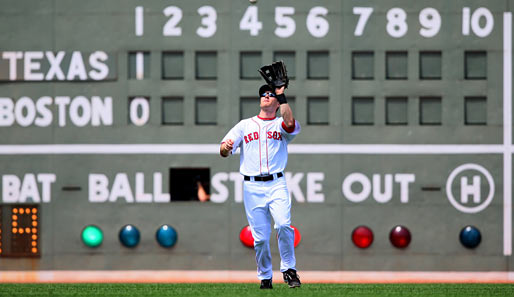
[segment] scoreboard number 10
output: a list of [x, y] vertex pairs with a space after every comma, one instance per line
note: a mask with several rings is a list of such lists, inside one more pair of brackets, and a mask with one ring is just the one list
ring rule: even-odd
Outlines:
[[[494, 17], [490, 10], [484, 7], [477, 8], [473, 11], [468, 7], [462, 7], [462, 35], [468, 36], [472, 33], [481, 38], [487, 37], [492, 31], [494, 27]], [[319, 5], [310, 9], [305, 20], [306, 28], [310, 35], [316, 38], [323, 38], [329, 33], [330, 24], [326, 17], [330, 11], [326, 8]], [[287, 6], [275, 7], [275, 27], [274, 34], [280, 38], [289, 38], [295, 34], [297, 26], [294, 16], [296, 8]], [[406, 35], [409, 29], [407, 14], [403, 8], [394, 7], [386, 11], [386, 33], [393, 38], [400, 38]], [[441, 28], [443, 21], [438, 10], [430, 6], [419, 11], [418, 20], [421, 27], [419, 33], [422, 37], [431, 38], [437, 35]], [[217, 33], [217, 12], [214, 7], [206, 5], [198, 8], [197, 12], [201, 17], [201, 22], [195, 31], [198, 36], [204, 38], [211, 38]], [[168, 6], [163, 9], [163, 13], [167, 20], [164, 24], [162, 30], [162, 36], [182, 36], [182, 28], [180, 24], [184, 14], [181, 8], [176, 6]], [[248, 32], [252, 36], [258, 36], [264, 25], [259, 19], [259, 11], [257, 6], [253, 5], [247, 7], [239, 22], [239, 30]], [[358, 18], [354, 31], [354, 36], [363, 36], [366, 26], [374, 11], [374, 7], [353, 7], [353, 12]], [[144, 6], [137, 6], [135, 10], [135, 36], [144, 36]]]

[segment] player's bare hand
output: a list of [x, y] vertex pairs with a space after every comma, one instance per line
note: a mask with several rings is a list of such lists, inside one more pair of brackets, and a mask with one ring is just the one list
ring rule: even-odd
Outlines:
[[285, 87], [286, 86], [281, 86], [283, 87], [275, 88], [275, 93], [276, 95], [280, 95], [284, 93]]
[[224, 157], [228, 157], [233, 148], [234, 143], [233, 140], [229, 139], [228, 140], [222, 143], [220, 147], [220, 154]]
[[233, 148], [234, 143], [233, 140], [229, 139], [224, 143], [226, 151], [228, 152], [232, 150]]

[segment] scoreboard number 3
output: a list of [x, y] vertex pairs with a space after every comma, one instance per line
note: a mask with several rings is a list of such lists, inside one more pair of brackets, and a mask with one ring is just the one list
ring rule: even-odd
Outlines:
[[[490, 10], [484, 7], [480, 7], [472, 11], [469, 7], [462, 7], [462, 36], [468, 36], [472, 33], [481, 38], [489, 36], [494, 28], [494, 17]], [[273, 34], [280, 38], [289, 38], [295, 34], [297, 26], [294, 16], [296, 11], [294, 7], [284, 6], [277, 6], [275, 10], [274, 20], [276, 26]], [[328, 35], [330, 25], [327, 19], [328, 9], [321, 6], [317, 6], [310, 9], [307, 15], [305, 24], [310, 35], [316, 38], [322, 38]], [[394, 38], [404, 37], [408, 31], [408, 16], [404, 8], [394, 7], [386, 11], [386, 24], [385, 28], [388, 35]], [[428, 6], [419, 12], [418, 19], [420, 27], [419, 34], [426, 38], [435, 37], [440, 31], [442, 24], [442, 19], [438, 10]], [[213, 37], [217, 31], [217, 11], [213, 6], [205, 5], [197, 9], [197, 13], [201, 16], [200, 26], [196, 29], [196, 34], [203, 38]], [[183, 10], [176, 6], [168, 6], [163, 9], [164, 16], [168, 18], [162, 29], [162, 36], [182, 36], [182, 30], [180, 23], [183, 17]], [[258, 6], [250, 5], [246, 9], [240, 20], [239, 27], [240, 31], [247, 31], [252, 36], [258, 36], [263, 27], [263, 22], [259, 20], [259, 13]], [[353, 7], [353, 12], [358, 18], [354, 31], [354, 36], [364, 36], [366, 26], [374, 11], [374, 7]], [[143, 6], [136, 6], [135, 11], [135, 36], [144, 36], [144, 10]]]

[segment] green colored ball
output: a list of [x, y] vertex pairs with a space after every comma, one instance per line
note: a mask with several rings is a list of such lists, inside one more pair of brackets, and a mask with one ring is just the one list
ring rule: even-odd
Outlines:
[[88, 225], [83, 229], [82, 234], [82, 240], [86, 246], [94, 248], [94, 247], [98, 247], [102, 243], [103, 239], [103, 234], [102, 230], [98, 227], [93, 225]]

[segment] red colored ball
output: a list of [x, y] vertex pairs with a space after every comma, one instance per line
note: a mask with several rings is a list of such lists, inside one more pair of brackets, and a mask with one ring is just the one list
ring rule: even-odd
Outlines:
[[374, 237], [373, 233], [371, 229], [365, 226], [359, 226], [353, 230], [352, 235], [352, 240], [354, 244], [358, 247], [363, 249], [367, 248], [372, 244]]
[[240, 240], [244, 246], [251, 248], [255, 247], [254, 246], [254, 239], [252, 235], [250, 226], [247, 225], [241, 230], [239, 236]]
[[405, 248], [410, 244], [411, 238], [411, 233], [406, 227], [399, 225], [393, 228], [390, 233], [389, 237], [392, 244], [394, 246], [398, 248]]
[[[254, 246], [254, 239], [252, 235], [250, 225], [246, 225], [240, 232], [239, 236], [240, 240], [244, 246], [251, 248], [255, 247]], [[295, 247], [299, 244], [301, 240], [301, 236], [300, 232], [297, 228], [292, 225], [291, 226], [294, 231], [294, 247]]]

